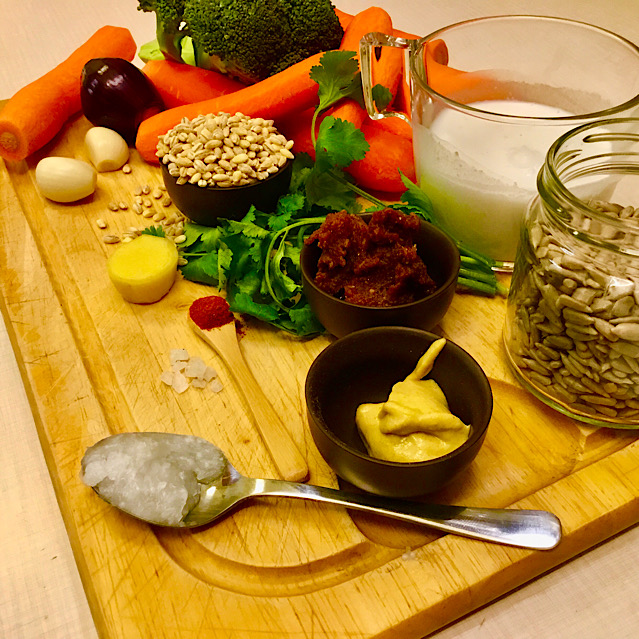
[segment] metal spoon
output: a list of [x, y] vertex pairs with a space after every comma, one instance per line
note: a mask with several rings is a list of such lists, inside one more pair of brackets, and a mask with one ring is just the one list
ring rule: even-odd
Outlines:
[[[424, 525], [445, 532], [482, 540], [526, 548], [544, 550], [554, 548], [561, 540], [561, 524], [556, 516], [546, 511], [480, 508], [413, 502], [367, 494], [357, 494], [329, 488], [273, 479], [254, 479], [243, 476], [230, 464], [222, 451], [206, 440], [196, 437], [164, 433], [126, 433], [105, 438], [87, 450], [82, 460], [83, 480], [94, 488], [100, 497], [129, 514], [153, 524], [190, 528], [211, 523], [247, 499], [266, 496], [299, 498], [334, 504]], [[111, 454], [117, 454], [119, 467], [121, 472], [123, 455], [128, 448], [132, 451], [126, 471], [132, 473], [140, 469], [140, 444], [156, 446], [160, 456], [152, 461], [166, 468], [166, 462], [191, 464], [189, 477], [197, 476], [196, 492], [192, 497], [192, 505], [187, 505], [177, 521], [168, 523], [143, 511], [142, 505], [146, 506], [155, 496], [160, 504], [164, 495], [156, 489], [156, 495], [140, 494], [140, 501], [124, 506], [112, 494], [105, 496], [103, 488], [114, 485], [112, 480], [97, 481], [91, 462], [97, 461], [101, 473]], [[200, 460], [213, 459], [208, 468], [193, 468], [194, 453]], [[150, 475], [147, 464], [141, 474], [147, 481]], [[132, 483], [128, 477], [124, 481], [129, 488]]]

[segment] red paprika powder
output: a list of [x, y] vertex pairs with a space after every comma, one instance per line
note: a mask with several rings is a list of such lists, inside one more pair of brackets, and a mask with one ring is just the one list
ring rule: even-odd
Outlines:
[[228, 302], [223, 297], [217, 296], [207, 296], [195, 300], [191, 305], [189, 309], [189, 315], [193, 322], [202, 330], [208, 330], [219, 327], [234, 321], [234, 317], [230, 310]]

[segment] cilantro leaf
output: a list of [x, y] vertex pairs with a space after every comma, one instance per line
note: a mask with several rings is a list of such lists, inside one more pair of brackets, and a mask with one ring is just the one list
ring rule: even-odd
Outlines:
[[310, 73], [310, 78], [318, 84], [318, 94], [319, 100], [318, 111], [325, 110], [343, 98], [356, 96], [361, 93], [361, 83], [356, 80], [359, 70], [359, 65], [355, 52], [347, 51], [328, 51], [320, 59], [320, 64], [312, 67]]
[[141, 234], [154, 236], [165, 237], [165, 233], [164, 229], [160, 226], [151, 226], [147, 227], [141, 231]]
[[430, 199], [422, 189], [418, 185], [414, 183], [400, 171], [400, 175], [402, 182], [407, 190], [401, 195], [401, 201], [407, 204], [423, 211], [426, 215], [426, 219], [432, 219], [433, 208]]
[[393, 95], [391, 91], [386, 87], [380, 84], [376, 84], [378, 85], [373, 86], [371, 91], [373, 99], [375, 103], [378, 110], [381, 111], [385, 110], [388, 105], [390, 104], [393, 99]]
[[[321, 123], [316, 145], [316, 154], [315, 169], [320, 165], [320, 170], [326, 170], [331, 165], [341, 168], [346, 167], [354, 161], [363, 159], [370, 147], [362, 131], [350, 122], [346, 122], [328, 115]], [[317, 155], [319, 151], [325, 151], [326, 154]]]
[[208, 253], [203, 253], [196, 258], [188, 259], [187, 264], [181, 267], [181, 271], [184, 278], [188, 280], [194, 281], [213, 286], [218, 286], [219, 280], [219, 276], [218, 257], [217, 252], [212, 252]]
[[306, 196], [311, 204], [318, 206], [331, 211], [335, 211], [346, 210], [352, 213], [356, 213], [360, 211], [361, 207], [357, 201], [357, 194], [347, 185], [336, 179], [335, 175], [330, 171], [314, 171], [308, 178], [306, 185]]
[[296, 154], [293, 163], [292, 171], [289, 189], [289, 193], [303, 192], [307, 178], [314, 167], [314, 161], [308, 153], [302, 152]]

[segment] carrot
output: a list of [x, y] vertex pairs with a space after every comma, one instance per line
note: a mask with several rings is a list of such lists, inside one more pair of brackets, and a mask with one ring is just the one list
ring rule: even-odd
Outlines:
[[359, 60], [359, 47], [361, 38], [369, 32], [379, 32], [388, 34], [392, 32], [392, 20], [389, 14], [382, 8], [372, 6], [357, 13], [350, 22], [344, 33], [340, 47], [340, 50], [355, 51]]
[[396, 110], [402, 112], [410, 118], [411, 110], [411, 93], [410, 86], [404, 73], [401, 73], [400, 79], [394, 101], [393, 106]]
[[320, 120], [329, 115], [330, 115], [338, 119], [352, 123], [356, 128], [360, 128], [368, 118], [367, 112], [354, 99], [348, 98], [342, 100], [336, 105], [327, 111]]
[[288, 139], [294, 141], [293, 153], [297, 153], [304, 152], [309, 154], [314, 160], [315, 152], [311, 138], [311, 132], [312, 120], [315, 109], [316, 108], [312, 107], [303, 111], [289, 115], [278, 123], [278, 130]]
[[0, 113], [0, 155], [7, 160], [20, 161], [49, 142], [60, 130], [64, 124], [72, 115], [81, 110], [80, 81], [82, 69], [89, 60], [101, 57], [120, 57], [131, 61], [136, 54], [136, 45], [128, 29], [106, 25], [97, 31], [65, 60], [41, 77], [22, 88], [10, 99]]
[[429, 86], [442, 95], [461, 103], [467, 103], [485, 100], [507, 99], [512, 96], [507, 86], [495, 80], [484, 72], [468, 72], [456, 69], [447, 65], [448, 59], [448, 52], [445, 44], [441, 45], [438, 41], [433, 41], [425, 50], [425, 66]]
[[[376, 122], [364, 123], [362, 130], [370, 145], [370, 149], [363, 160], [351, 164], [346, 171], [354, 177], [358, 185], [366, 189], [396, 193], [403, 192], [405, 188], [401, 181], [398, 168], [411, 180], [415, 180], [415, 173], [411, 140], [386, 130]], [[308, 109], [285, 119], [279, 129], [289, 139], [294, 140], [294, 153], [306, 152], [314, 159], [315, 153], [310, 136], [310, 132], [313, 109]]]
[[346, 30], [352, 20], [354, 16], [335, 7], [334, 9], [337, 16], [339, 20], [343, 30]]
[[400, 178], [399, 169], [408, 178], [415, 182], [415, 172], [412, 143], [406, 138], [378, 127], [371, 123], [365, 122], [362, 128], [370, 148], [363, 160], [355, 162], [348, 166], [346, 170], [362, 188], [395, 193], [402, 192], [405, 188]]
[[[316, 108], [310, 108], [303, 111], [291, 114], [278, 123], [278, 130], [288, 139], [294, 140], [294, 152], [306, 152], [315, 160], [315, 151], [311, 137], [311, 130], [313, 115]], [[352, 123], [356, 128], [360, 128], [368, 118], [365, 110], [354, 100], [345, 100], [334, 107], [328, 110], [316, 120], [316, 137], [319, 133], [319, 128], [322, 120], [329, 115]]]
[[[359, 53], [360, 41], [367, 33], [374, 32], [389, 34], [393, 32], [391, 16], [383, 9], [378, 7], [370, 7], [355, 15], [345, 31], [340, 47], [340, 50], [355, 51], [359, 62]], [[403, 62], [403, 52], [399, 49], [384, 47], [381, 52], [379, 59], [373, 64], [373, 85], [380, 84], [389, 89], [394, 97], [399, 85]]]
[[156, 88], [167, 109], [213, 98], [231, 93], [247, 86], [217, 71], [204, 69], [186, 64], [165, 60], [153, 60], [146, 63], [142, 70]]
[[411, 124], [398, 117], [386, 117], [378, 120], [371, 120], [370, 123], [371, 127], [382, 129], [412, 141], [413, 135]]
[[[424, 63], [427, 70], [431, 64], [448, 65], [448, 50], [444, 41], [440, 39], [429, 41], [426, 45], [424, 54], [425, 58]], [[394, 103], [395, 109], [405, 114], [410, 118], [412, 108], [410, 87], [407, 81], [407, 76], [405, 67], [403, 66], [401, 77]]]
[[282, 71], [259, 82], [232, 93], [207, 100], [168, 109], [143, 121], [139, 127], [135, 145], [143, 159], [148, 162], [158, 164], [158, 159], [155, 154], [158, 138], [170, 130], [184, 118], [193, 119], [200, 115], [222, 112], [233, 113], [240, 112], [250, 116], [277, 120], [315, 105], [317, 101], [318, 85], [310, 77], [310, 69], [318, 64], [323, 53], [318, 53], [289, 67]]
[[[342, 10], [335, 8], [335, 12], [339, 19], [341, 25], [344, 30], [346, 30], [352, 21], [355, 16], [346, 12]], [[419, 39], [419, 36], [400, 30], [393, 28], [392, 34], [396, 37], [399, 37], [407, 39]]]
[[435, 39], [427, 43], [425, 49], [425, 64], [436, 63], [440, 65], [448, 65], [449, 59], [449, 54], [447, 46], [444, 40], [440, 39]]
[[[363, 160], [353, 163], [346, 169], [361, 187], [377, 191], [399, 193], [405, 190], [400, 178], [398, 168], [410, 179], [415, 180], [415, 173], [411, 140], [402, 135], [396, 134], [384, 129], [382, 123], [391, 118], [380, 121], [365, 121], [361, 129], [370, 145], [370, 149]], [[294, 140], [294, 153], [306, 152], [314, 159], [316, 154], [311, 141], [310, 130], [314, 109], [310, 108], [285, 118], [278, 127], [287, 138]]]

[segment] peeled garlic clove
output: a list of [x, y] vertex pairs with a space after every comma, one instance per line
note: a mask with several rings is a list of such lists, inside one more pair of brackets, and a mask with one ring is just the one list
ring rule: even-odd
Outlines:
[[85, 136], [85, 146], [91, 162], [99, 172], [113, 171], [121, 168], [129, 160], [129, 149], [126, 142], [123, 137], [113, 130], [105, 127], [92, 127], [87, 132]]
[[89, 164], [77, 159], [54, 156], [43, 158], [36, 167], [35, 175], [36, 183], [42, 195], [51, 200], [62, 203], [74, 202], [90, 195], [95, 191], [97, 180], [96, 170]]

